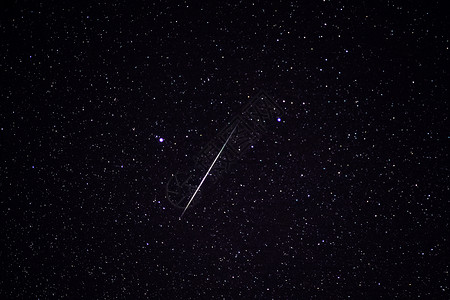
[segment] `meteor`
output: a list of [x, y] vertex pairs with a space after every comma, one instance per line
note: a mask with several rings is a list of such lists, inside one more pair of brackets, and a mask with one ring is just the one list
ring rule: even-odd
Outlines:
[[192, 196], [190, 200], [186, 206], [183, 212], [179, 218], [181, 220], [185, 212], [189, 206], [205, 180], [219, 157], [224, 149], [229, 140], [233, 134], [238, 125], [236, 125], [225, 142], [218, 154], [205, 175]]

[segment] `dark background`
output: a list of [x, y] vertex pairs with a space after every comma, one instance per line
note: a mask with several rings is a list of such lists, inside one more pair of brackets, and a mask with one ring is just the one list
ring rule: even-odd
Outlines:
[[[448, 86], [448, 15], [440, 1], [380, 1], [375, 7], [364, 1], [244, 1], [227, 4], [212, 1], [144, 3], [129, 1], [80, 5], [64, 1], [17, 1], [3, 4], [0, 19], [1, 40], [0, 115], [0, 209], [0, 298], [200, 299], [399, 298], [445, 298], [449, 291], [449, 265], [446, 256], [448, 232]], [[212, 187], [206, 187], [199, 204], [186, 212], [184, 219], [165, 197], [165, 184], [174, 172], [188, 168], [199, 151], [260, 88], [266, 90], [285, 111], [280, 123], [275, 121], [243, 161]]]

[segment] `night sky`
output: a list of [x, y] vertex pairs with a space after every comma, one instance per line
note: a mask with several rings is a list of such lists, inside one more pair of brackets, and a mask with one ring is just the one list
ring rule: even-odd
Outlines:
[[[83, 5], [65, 1], [10, 1], [1, 8], [0, 93], [0, 299], [49, 299], [286, 299], [449, 298], [448, 221], [449, 180], [448, 71], [449, 42], [447, 9], [435, 1], [381, 1], [375, 6], [364, 1], [246, 1], [225, 3], [220, 1], [141, 3], [129, 1]], [[190, 171], [200, 152], [240, 109], [262, 89], [283, 109], [252, 148], [216, 182], [205, 182], [194, 205], [179, 220], [182, 210], [173, 206], [166, 195], [167, 182], [179, 171]]]

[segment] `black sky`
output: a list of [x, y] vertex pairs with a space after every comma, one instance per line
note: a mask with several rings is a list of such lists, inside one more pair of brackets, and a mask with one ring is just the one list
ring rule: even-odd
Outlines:
[[[15, 1], [1, 7], [0, 99], [0, 246], [0, 294], [2, 299], [82, 299], [289, 299], [444, 298], [449, 291], [447, 250], [449, 173], [448, 168], [448, 62], [448, 15], [439, 1], [384, 1], [375, 5], [362, 1], [315, 1], [167, 2], [151, 3], [125, 2], [82, 4], [54, 1], [47, 2]], [[239, 163], [212, 185], [202, 187], [201, 200], [179, 220], [180, 212], [166, 198], [166, 184], [174, 172], [189, 170], [201, 150], [239, 109], [261, 90], [267, 91], [284, 112]]]

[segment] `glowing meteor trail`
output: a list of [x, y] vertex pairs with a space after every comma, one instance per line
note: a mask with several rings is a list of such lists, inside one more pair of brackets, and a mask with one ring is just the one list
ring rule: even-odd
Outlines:
[[221, 154], [232, 135], [237, 127], [237, 124], [234, 129], [232, 131], [224, 144], [218, 154], [202, 180], [186, 206], [184, 210], [179, 219], [181, 219], [192, 201], [199, 190], [201, 186], [207, 177], [209, 173], [213, 167], [215, 163]]

